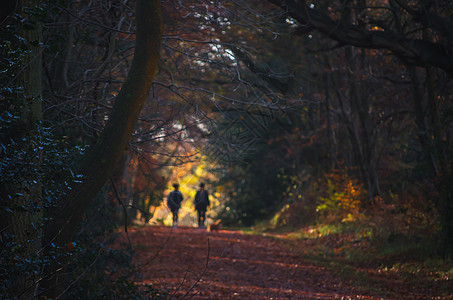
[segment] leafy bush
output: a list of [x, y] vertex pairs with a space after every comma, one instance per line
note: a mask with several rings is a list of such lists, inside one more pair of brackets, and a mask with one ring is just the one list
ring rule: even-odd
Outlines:
[[369, 220], [366, 225], [373, 228], [374, 236], [386, 240], [396, 236], [424, 236], [431, 237], [436, 234], [439, 224], [439, 215], [430, 201], [422, 201], [422, 198], [409, 195], [403, 197], [396, 196], [384, 202], [384, 198], [378, 196], [374, 199], [372, 207], [368, 212], [369, 216]]
[[[0, 189], [2, 194], [1, 211], [1, 219], [0, 258], [2, 265], [0, 276], [5, 279], [0, 283], [0, 293], [6, 297], [12, 297], [20, 291], [24, 291], [23, 286], [28, 286], [28, 290], [34, 290], [33, 286], [39, 281], [42, 268], [45, 263], [45, 258], [40, 255], [42, 232], [47, 220], [44, 211], [53, 206], [56, 195], [61, 194], [64, 186], [77, 178], [71, 171], [69, 163], [70, 159], [75, 157], [77, 150], [68, 148], [65, 144], [55, 140], [48, 129], [39, 125], [33, 137], [24, 137], [18, 140], [8, 139], [2, 140], [0, 145], [4, 150], [1, 154], [0, 170], [2, 178], [2, 185]], [[31, 223], [22, 229], [13, 229], [17, 222], [21, 220]], [[20, 281], [22, 287], [17, 286]]]
[[365, 193], [363, 186], [357, 180], [350, 177], [344, 169], [339, 169], [326, 176], [326, 183], [324, 184], [325, 196], [320, 196], [318, 199], [317, 211], [323, 216], [334, 221], [339, 221], [343, 222], [348, 221], [355, 221], [358, 217], [360, 213], [361, 203]]

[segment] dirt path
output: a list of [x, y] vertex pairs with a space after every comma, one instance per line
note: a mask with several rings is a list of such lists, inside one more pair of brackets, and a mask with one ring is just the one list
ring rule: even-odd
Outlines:
[[182, 228], [172, 229], [168, 227], [144, 227], [129, 233], [139, 263], [144, 264], [142, 283], [151, 284], [169, 293], [172, 299], [188, 298], [197, 299], [384, 299], [359, 290], [352, 283], [332, 274], [327, 270], [306, 261], [282, 247], [276, 240], [268, 237], [249, 235], [233, 231], [222, 231], [210, 232], [194, 228]]

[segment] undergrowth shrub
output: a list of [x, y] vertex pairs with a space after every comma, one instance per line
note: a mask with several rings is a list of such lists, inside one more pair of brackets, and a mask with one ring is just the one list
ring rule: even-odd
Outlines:
[[372, 201], [368, 201], [367, 192], [359, 180], [354, 178], [349, 175], [346, 168], [341, 167], [324, 176], [324, 180], [316, 180], [312, 178], [296, 181], [289, 177], [285, 196], [290, 199], [274, 217], [271, 222], [272, 227], [294, 227], [312, 224], [327, 224], [347, 226], [348, 230], [354, 230], [358, 232], [366, 232], [365, 237], [385, 241], [404, 237], [408, 239], [414, 238], [433, 237], [439, 232], [439, 214], [434, 203], [429, 199], [434, 199], [432, 188], [429, 184], [421, 185], [408, 185], [405, 190], [393, 195], [390, 190], [382, 196], [376, 196]]
[[390, 200], [385, 201], [383, 197], [376, 196], [371, 207], [368, 211], [369, 218], [366, 224], [373, 228], [374, 236], [383, 239], [388, 239], [394, 236], [430, 236], [434, 235], [438, 232], [439, 220], [439, 215], [433, 204], [428, 200], [423, 199], [422, 195], [401, 195], [391, 197]]
[[[41, 241], [44, 228], [48, 219], [44, 212], [54, 205], [54, 199], [63, 192], [64, 187], [77, 178], [71, 171], [69, 160], [77, 156], [79, 150], [55, 139], [50, 129], [38, 124], [34, 135], [15, 139], [2, 135], [13, 127], [16, 116], [11, 113], [1, 127], [0, 152], [0, 172], [2, 179], [0, 190], [1, 197], [0, 206], [0, 259], [1, 263], [0, 274], [0, 294], [3, 299], [13, 299], [17, 297], [27, 298], [37, 293], [37, 288], [42, 280], [42, 270], [47, 258], [42, 256]], [[19, 221], [26, 223], [22, 236], [20, 230], [11, 230], [18, 225], [23, 225]], [[36, 157], [40, 158], [37, 163]]]
[[329, 222], [344, 222], [348, 221], [351, 222], [355, 221], [360, 217], [361, 211], [361, 204], [366, 194], [366, 192], [362, 185], [358, 180], [353, 178], [348, 175], [345, 169], [341, 168], [326, 175], [326, 181], [321, 183], [319, 186], [322, 194], [317, 199], [317, 206], [316, 210], [319, 214], [320, 217]]
[[287, 203], [275, 214], [271, 220], [271, 227], [297, 227], [310, 224], [314, 221], [315, 213], [315, 206], [312, 197], [316, 189], [313, 191], [313, 185], [308, 184], [310, 176], [304, 171], [302, 171], [297, 174], [286, 174], [283, 167], [277, 175], [277, 177], [280, 181], [281, 186], [283, 190], [282, 193], [283, 203]]

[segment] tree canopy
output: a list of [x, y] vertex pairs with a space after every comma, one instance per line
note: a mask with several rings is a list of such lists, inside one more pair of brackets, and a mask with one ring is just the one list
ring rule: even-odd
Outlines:
[[[1, 218], [2, 258], [7, 266], [1, 276], [14, 278], [4, 282], [0, 289], [12, 297], [44, 296], [57, 297], [77, 285], [78, 272], [68, 280], [64, 268], [82, 271], [75, 266], [87, 264], [103, 238], [110, 225], [98, 223], [97, 214], [127, 226], [139, 220], [157, 222], [165, 208], [161, 203], [173, 182], [180, 182], [183, 193], [191, 198], [200, 180], [206, 182], [215, 200], [209, 218], [222, 218], [226, 225], [250, 226], [269, 219], [276, 226], [309, 224], [317, 221], [360, 224], [385, 239], [393, 235], [434, 236], [445, 254], [453, 252], [452, 141], [453, 111], [451, 90], [453, 86], [453, 5], [447, 0], [425, 1], [388, 0], [320, 1], [273, 0], [263, 1], [118, 1], [50, 1], [22, 0], [3, 2], [0, 19], [1, 87], [0, 93]], [[8, 256], [11, 250], [26, 263], [20, 264]]]

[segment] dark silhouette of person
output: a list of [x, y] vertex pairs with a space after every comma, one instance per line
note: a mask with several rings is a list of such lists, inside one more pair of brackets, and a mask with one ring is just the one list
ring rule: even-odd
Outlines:
[[199, 189], [196, 193], [194, 200], [195, 210], [197, 211], [198, 215], [198, 227], [201, 228], [205, 228], [204, 223], [206, 218], [206, 214], [207, 208], [210, 204], [208, 192], [205, 189], [205, 185], [206, 184], [202, 183], [199, 185]]
[[179, 210], [181, 206], [181, 202], [183, 201], [183, 197], [181, 192], [179, 190], [179, 184], [175, 183], [177, 184], [173, 184], [174, 189], [168, 196], [167, 200], [167, 204], [170, 209], [173, 216], [173, 227], [177, 227], [178, 225], [178, 216]]

